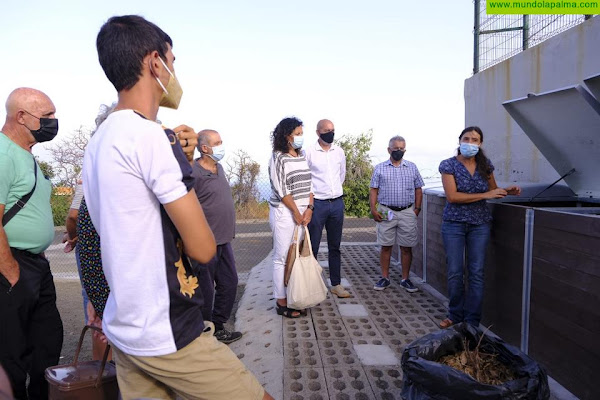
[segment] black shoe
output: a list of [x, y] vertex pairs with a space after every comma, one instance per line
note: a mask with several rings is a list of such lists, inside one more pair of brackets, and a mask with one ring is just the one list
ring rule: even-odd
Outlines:
[[241, 338], [243, 334], [240, 332], [231, 332], [225, 329], [221, 329], [221, 330], [216, 331], [214, 335], [218, 341], [219, 341], [225, 344], [229, 344], [241, 339]]

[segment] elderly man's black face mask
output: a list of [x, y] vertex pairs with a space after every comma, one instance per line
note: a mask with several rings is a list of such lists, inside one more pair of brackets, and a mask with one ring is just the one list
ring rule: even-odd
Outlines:
[[405, 152], [406, 151], [400, 150], [395, 150], [391, 152], [391, 156], [395, 161], [399, 161], [402, 159]]
[[58, 132], [58, 119], [54, 118], [39, 118], [32, 114], [27, 111], [26, 112], [30, 115], [40, 120], [40, 128], [36, 130], [30, 130], [35, 139], [37, 143], [45, 142], [53, 140], [56, 136]]

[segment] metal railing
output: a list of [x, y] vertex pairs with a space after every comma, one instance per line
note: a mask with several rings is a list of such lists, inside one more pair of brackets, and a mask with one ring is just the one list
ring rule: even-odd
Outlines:
[[474, 0], [474, 44], [473, 73], [475, 74], [507, 59], [522, 51], [538, 44], [592, 17], [592, 15], [567, 15], [563, 14], [553, 15], [487, 15], [486, 10], [486, 0]]

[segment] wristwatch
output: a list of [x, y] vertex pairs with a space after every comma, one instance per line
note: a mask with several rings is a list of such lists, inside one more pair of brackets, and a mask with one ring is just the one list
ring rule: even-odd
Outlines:
[[314, 211], [314, 205], [310, 204], [306, 207], [312, 211]]
[[413, 209], [420, 211], [421, 211], [421, 208], [420, 207], [416, 207]]

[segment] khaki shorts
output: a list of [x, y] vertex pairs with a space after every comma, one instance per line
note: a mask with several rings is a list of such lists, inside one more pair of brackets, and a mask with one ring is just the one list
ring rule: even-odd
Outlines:
[[177, 395], [185, 399], [213, 399], [217, 400], [246, 399], [263, 399], [264, 389], [252, 374], [229, 348], [214, 337], [214, 326], [211, 322], [205, 321], [206, 330], [195, 340], [187, 346], [173, 354], [147, 357], [127, 355], [113, 346], [113, 354], [116, 362], [118, 383], [123, 400], [142, 398], [175, 399]]
[[[400, 211], [393, 211], [386, 207], [380, 205], [378, 210], [384, 219], [382, 222], [377, 223], [377, 243], [381, 246], [392, 246], [396, 244], [402, 247], [412, 247], [416, 246], [418, 242], [417, 227], [417, 217], [414, 211], [414, 205], [407, 209]], [[388, 211], [393, 212], [393, 219], [388, 221]]]

